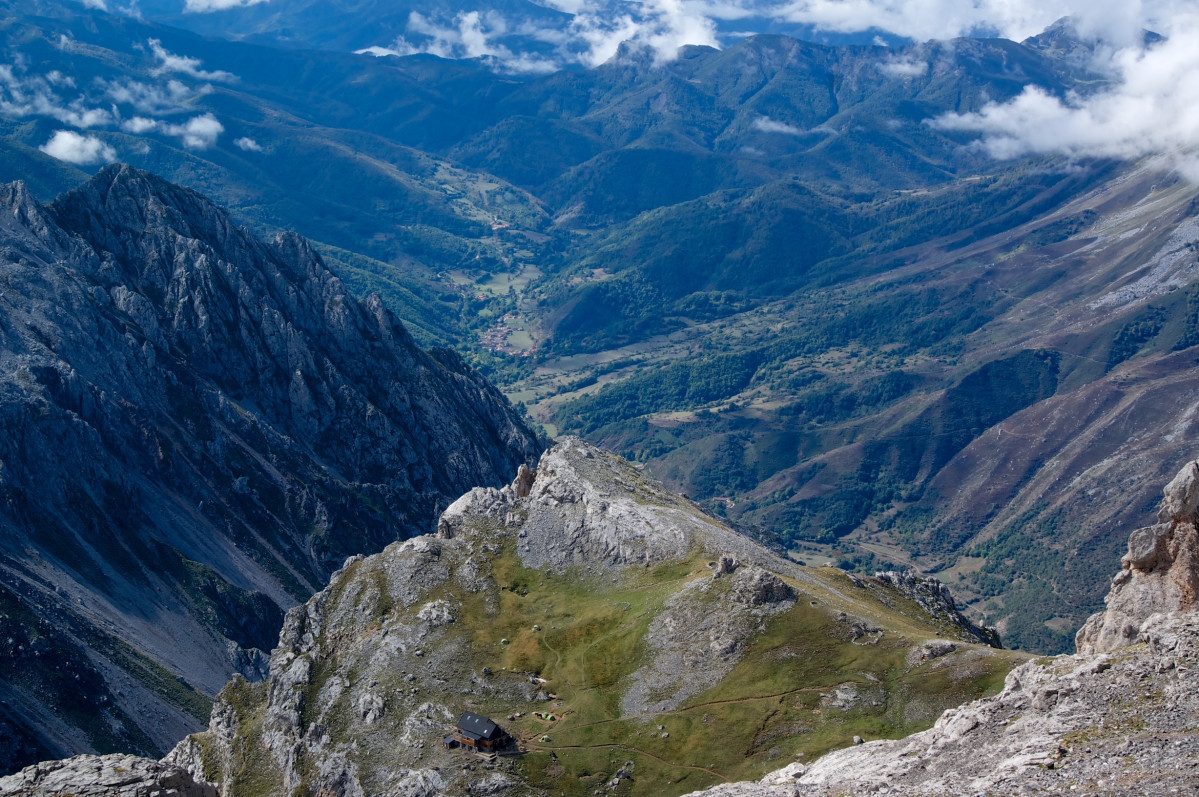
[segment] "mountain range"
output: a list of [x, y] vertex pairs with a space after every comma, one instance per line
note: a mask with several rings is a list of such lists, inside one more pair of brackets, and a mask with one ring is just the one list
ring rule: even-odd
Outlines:
[[[394, 315], [431, 354], [410, 357], [479, 397], [500, 437], [470, 444], [515, 446], [504, 455], [470, 454], [451, 480], [438, 465], [406, 477], [427, 496], [403, 511], [374, 494], [378, 472], [410, 471], [408, 452], [372, 472], [377, 447], [322, 427], [341, 378], [381, 407], [364, 354], [342, 353], [355, 368], [310, 391], [313, 412], [294, 417], [277, 413], [291, 360], [276, 359], [267, 379], [260, 347], [230, 332], [187, 345], [212, 346], [198, 375], [218, 381], [204, 417], [231, 402], [285, 427], [261, 445], [305, 448], [295, 467], [343, 497], [319, 500], [346, 513], [398, 518], [404, 529], [323, 532], [298, 520], [282, 541], [249, 542], [252, 577], [233, 577], [191, 549], [161, 560], [182, 615], [207, 611], [204, 666], [152, 650], [145, 667], [170, 695], [162, 739], [98, 743], [65, 727], [39, 742], [21, 715], [10, 720], [16, 750], [163, 749], [166, 737], [192, 727], [232, 666], [259, 672], [262, 657], [234, 652], [268, 647], [282, 609], [319, 588], [344, 556], [424, 529], [444, 503], [471, 484], [496, 483], [540, 446], [468, 366], [493, 380], [551, 433], [574, 432], [624, 455], [742, 531], [801, 560], [868, 571], [915, 567], [950, 583], [976, 622], [996, 625], [1009, 645], [1039, 652], [1062, 652], [1105, 593], [1101, 576], [1124, 543], [1121, 529], [1154, 502], [1155, 488], [1189, 449], [1196, 319], [1194, 186], [1159, 164], [1032, 156], [996, 161], [960, 120], [1035, 86], [1050, 97], [1087, 97], [1111, 87], [1090, 42], [1065, 21], [1023, 42], [989, 38], [837, 45], [768, 34], [748, 36], [725, 48], [686, 46], [673, 59], [633, 41], [590, 68], [512, 71], [493, 54], [472, 58], [356, 54], [372, 15], [331, 17], [344, 5], [295, 4], [296, 37], [283, 42], [278, 8], [265, 4], [229, 11], [246, 22], [234, 41], [212, 38], [220, 19], [153, 4], [142, 18], [45, 0], [6, 0], [0, 39], [12, 62], [0, 69], [0, 179], [25, 181], [9, 203], [59, 243], [37, 242], [15, 221], [13, 255], [48, 262], [111, 258], [127, 280], [164, 256], [263, 260], [238, 223], [267, 238], [295, 229], [313, 242], [296, 248], [297, 262], [327, 264], [346, 298], [379, 293], [368, 313]], [[223, 220], [171, 233], [206, 242], [198, 250], [150, 241], [126, 248], [134, 205], [161, 194], [168, 212]], [[213, 197], [230, 215], [150, 177], [111, 213], [91, 174], [117, 159]], [[190, 277], [170, 292], [144, 294], [160, 327], [194, 286]], [[257, 529], [254, 482], [231, 479], [232, 512]], [[18, 335], [54, 352], [59, 315]], [[123, 608], [101, 610], [116, 638], [150, 645], [128, 631]], [[27, 629], [46, 613], [15, 592], [11, 609]], [[85, 514], [78, 496], [56, 486], [53, 514]], [[65, 375], [48, 390], [74, 412], [81, 395]], [[140, 505], [142, 493], [109, 478], [114, 506]], [[96, 465], [85, 492], [98, 507], [109, 466]], [[223, 450], [192, 455], [197, 468], [223, 468]], [[197, 320], [239, 292], [214, 288]], [[183, 401], [164, 388], [127, 402]], [[361, 482], [365, 503], [337, 491]], [[225, 346], [250, 346], [226, 364]], [[73, 629], [72, 646], [95, 645]]]

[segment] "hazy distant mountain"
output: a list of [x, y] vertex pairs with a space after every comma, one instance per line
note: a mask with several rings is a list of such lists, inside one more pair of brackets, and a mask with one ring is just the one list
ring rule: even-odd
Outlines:
[[264, 244], [204, 197], [128, 167], [114, 165], [46, 207], [20, 183], [4, 188], [0, 238], [0, 372], [0, 597], [4, 626], [0, 762], [4, 768], [83, 750], [163, 751], [206, 718], [209, 699], [235, 671], [260, 678], [285, 609], [316, 591], [346, 557], [430, 530], [441, 508], [473, 484], [499, 482], [539, 452], [539, 441], [497, 391], [450, 350], [422, 351], [378, 297], [356, 300], [300, 236], [285, 234]]
[[[368, 47], [392, 45], [398, 38], [406, 36], [419, 43], [421, 26], [410, 24], [414, 13], [438, 25], [453, 25], [455, 17], [470, 11], [497, 14], [514, 23], [535, 23], [544, 28], [566, 26], [568, 16], [548, 6], [524, 0], [500, 0], [481, 7], [463, 8], [460, 4], [444, 0], [407, 0], [400, 2], [385, 0], [296, 0], [253, 3], [205, 2], [190, 3], [183, 0], [147, 0], [139, 4], [139, 11], [149, 19], [187, 29], [204, 35], [292, 48], [329, 50], [351, 52]], [[497, 37], [496, 45], [518, 41], [523, 48], [546, 49], [535, 37], [513, 31]], [[205, 11], [194, 11], [189, 8], [210, 9]]]

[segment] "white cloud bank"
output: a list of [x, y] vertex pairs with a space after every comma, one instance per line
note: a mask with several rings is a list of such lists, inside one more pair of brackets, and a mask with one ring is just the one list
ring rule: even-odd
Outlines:
[[[457, 14], [451, 23], [439, 23], [417, 12], [410, 14], [406, 35], [387, 47], [378, 46], [362, 49], [360, 53], [379, 56], [427, 53], [446, 58], [484, 58], [494, 61], [501, 70], [516, 73], [542, 73], [554, 71], [570, 64], [595, 66], [611, 59], [625, 42], [648, 48], [660, 62], [675, 59], [680, 47], [689, 44], [718, 46], [715, 6], [683, 0], [558, 0], [550, 5], [571, 15], [571, 20], [565, 29], [540, 28], [528, 23], [513, 27], [499, 12], [471, 11]], [[553, 56], [514, 52], [498, 40], [511, 34], [553, 45]]]
[[[139, 135], [151, 132], [157, 132], [165, 135], [179, 138], [185, 148], [200, 151], [214, 147], [220, 135], [226, 129], [211, 112], [192, 118], [184, 123], [174, 123], [138, 116], [133, 117], [121, 123], [121, 129], [132, 134]], [[238, 141], [251, 141], [247, 139], [239, 139], [233, 143], [245, 149]]]
[[1149, 47], [1127, 46], [1111, 52], [1109, 66], [1115, 80], [1113, 87], [1084, 98], [1074, 94], [1061, 100], [1036, 87], [1030, 87], [1009, 103], [988, 105], [978, 113], [945, 116], [934, 123], [936, 127], [981, 133], [980, 146], [996, 158], [1009, 158], [1031, 153], [1056, 153], [1073, 158], [1109, 157], [1127, 160], [1159, 158], [1164, 166], [1177, 169], [1193, 181], [1199, 180], [1199, 8], [1178, 14], [1159, 29], [1167, 38]]
[[254, 139], [247, 137], [238, 137], [233, 142], [235, 146], [244, 151], [251, 152], [262, 152], [263, 148]]
[[753, 122], [753, 128], [761, 132], [792, 135], [800, 135], [803, 131], [797, 127], [764, 116], [760, 116]]
[[[496, 10], [470, 10], [457, 13], [451, 20], [436, 20], [416, 12], [411, 14], [405, 35], [390, 45], [370, 47], [359, 52], [375, 55], [406, 55], [421, 52], [448, 58], [489, 58], [509, 72], [539, 72], [571, 64], [594, 66], [613, 58], [624, 41], [649, 48], [660, 62], [672, 60], [684, 44], [721, 46], [720, 23], [737, 21], [744, 30], [760, 30], [779, 23], [809, 26], [825, 32], [850, 33], [882, 31], [920, 41], [971, 35], [996, 35], [1019, 41], [1038, 33], [1063, 16], [1076, 18], [1080, 32], [1121, 48], [1138, 41], [1142, 26], [1159, 28], [1194, 4], [1192, 0], [943, 0], [544, 0], [546, 5], [570, 16], [564, 27], [548, 29], [510, 23]], [[499, 41], [512, 33], [553, 45], [553, 55], [534, 56], [513, 51]], [[240, 0], [188, 0], [220, 6], [240, 4]], [[893, 67], [900, 74], [915, 67], [898, 61]]]
[[[358, 53], [379, 56], [403, 56], [421, 53], [426, 53], [445, 58], [483, 58], [495, 62], [503, 71], [521, 74], [543, 74], [559, 70], [560, 61], [526, 53], [518, 54], [496, 40], [510, 32], [508, 24], [502, 15], [494, 12], [471, 11], [457, 14], [451, 24], [439, 24], [417, 12], [411, 12], [407, 26], [408, 34], [421, 43], [415, 44], [405, 37], [401, 37], [387, 47], [376, 46], [363, 49]], [[531, 38], [537, 38], [538, 31], [521, 30], [527, 34], [532, 33]]]
[[90, 165], [115, 161], [117, 156], [115, 149], [95, 136], [87, 136], [68, 130], [55, 131], [49, 141], [38, 148], [43, 152], [59, 160], [78, 165]]
[[158, 39], [149, 39], [148, 43], [151, 51], [159, 63], [150, 73], [156, 77], [171, 72], [184, 74], [200, 80], [211, 80], [221, 82], [232, 82], [237, 80], [237, 76], [227, 71], [219, 70], [208, 71], [201, 69], [202, 61], [198, 58], [177, 55], [166, 50]]
[[[158, 134], [177, 138], [185, 148], [199, 151], [214, 147], [225, 128], [212, 112], [196, 114], [195, 101], [213, 91], [210, 84], [191, 85], [166, 73], [174, 73], [199, 80], [236, 80], [229, 72], [203, 70], [201, 60], [169, 53], [155, 38], [147, 42], [157, 64], [149, 73], [156, 79], [146, 82], [128, 77], [109, 79], [79, 73], [79, 80], [58, 70], [40, 74], [29, 74], [26, 60], [17, 52], [12, 63], [0, 63], [0, 115], [16, 118], [44, 117], [78, 129], [115, 128], [132, 135]], [[115, 150], [99, 138], [61, 129], [41, 149], [48, 154], [65, 161], [82, 165], [115, 160]], [[65, 50], [73, 46], [72, 40], [63, 38], [59, 43]], [[141, 148], [133, 144], [131, 151], [140, 152]], [[141, 45], [134, 45], [135, 50], [145, 50]]]
[[246, 7], [258, 4], [269, 0], [186, 0], [184, 10], [191, 13], [208, 13], [242, 7]]
[[846, 33], [880, 30], [921, 41], [972, 35], [996, 35], [1018, 41], [1038, 33], [1057, 20], [1068, 16], [1076, 18], [1082, 35], [1101, 38], [1122, 45], [1132, 44], [1139, 36], [1139, 30], [1146, 22], [1157, 23], [1169, 18], [1193, 3], [1186, 0], [999, 0], [788, 0], [771, 12], [775, 18], [816, 27], [821, 30]]
[[40, 116], [52, 118], [59, 122], [80, 128], [88, 128], [109, 125], [115, 120], [113, 111], [107, 108], [97, 107], [85, 97], [80, 96], [65, 101], [58, 93], [58, 88], [73, 88], [74, 80], [55, 70], [43, 76], [22, 74], [14, 65], [0, 64], [0, 114], [13, 117]]

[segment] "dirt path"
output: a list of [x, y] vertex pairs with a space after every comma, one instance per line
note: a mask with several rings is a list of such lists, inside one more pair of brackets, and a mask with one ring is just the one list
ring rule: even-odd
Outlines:
[[528, 745], [528, 749], [541, 751], [580, 750], [599, 749], [604, 748], [617, 749], [652, 759], [662, 764], [673, 768], [704, 772], [718, 778], [724, 782], [731, 782], [729, 778], [716, 771], [703, 767], [680, 764], [669, 761], [653, 754], [625, 744], [613, 743], [606, 744], [586, 745], [570, 745], [544, 746], [533, 744]]

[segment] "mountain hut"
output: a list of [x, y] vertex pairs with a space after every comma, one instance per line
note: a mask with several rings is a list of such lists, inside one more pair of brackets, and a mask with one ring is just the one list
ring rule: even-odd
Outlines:
[[504, 746], [509, 738], [507, 733], [494, 722], [488, 718], [466, 710], [461, 716], [452, 735], [445, 739], [448, 747], [450, 740], [462, 746], [484, 751], [495, 751]]

